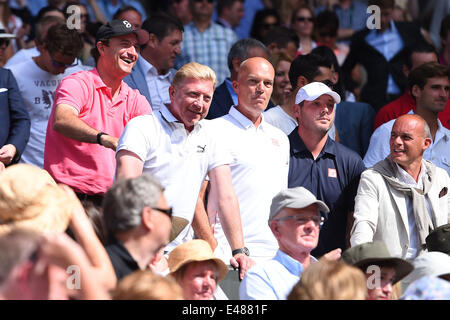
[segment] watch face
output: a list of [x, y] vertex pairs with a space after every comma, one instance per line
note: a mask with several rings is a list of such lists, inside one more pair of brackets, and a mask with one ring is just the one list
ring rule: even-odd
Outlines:
[[248, 256], [250, 255], [249, 249], [245, 247], [242, 249], [242, 252]]

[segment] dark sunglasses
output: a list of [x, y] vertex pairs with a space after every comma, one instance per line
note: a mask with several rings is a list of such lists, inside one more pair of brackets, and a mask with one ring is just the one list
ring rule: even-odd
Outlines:
[[326, 85], [331, 89], [333, 90], [334, 89], [334, 85], [332, 81], [328, 80], [322, 80], [324, 81], [319, 81]]
[[172, 210], [172, 208], [166, 209], [164, 209], [156, 207], [152, 207], [153, 210], [156, 210], [161, 212], [164, 213], [170, 217], [172, 217], [173, 208]]
[[[204, 0], [194, 0], [194, 2], [200, 3], [206, 1]], [[214, 0], [207, 0], [208, 3], [213, 3]]]
[[309, 22], [313, 22], [313, 18], [303, 17], [299, 16], [301, 17], [296, 17], [296, 21], [299, 22], [303, 22], [307, 21]]
[[8, 47], [10, 43], [10, 40], [6, 39], [0, 39], [0, 47], [3, 46], [4, 46]]
[[55, 68], [60, 68], [65, 67], [65, 68], [77, 66], [78, 64], [78, 59], [75, 59], [75, 62], [71, 64], [67, 64], [59, 62], [53, 59], [53, 58], [50, 54], [50, 57], [52, 64]]

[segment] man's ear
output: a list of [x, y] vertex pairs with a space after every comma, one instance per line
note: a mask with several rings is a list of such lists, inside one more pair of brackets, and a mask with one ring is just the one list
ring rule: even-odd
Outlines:
[[432, 143], [432, 139], [428, 137], [424, 139], [424, 146], [425, 146], [424, 150], [426, 150]]
[[278, 51], [278, 49], [277, 51], [278, 47], [276, 43], [277, 42], [274, 42], [270, 43], [267, 47], [267, 48], [271, 55]]
[[234, 71], [237, 75], [238, 73], [240, 68], [241, 60], [238, 58], [236, 57], [232, 59], [233, 72]]
[[173, 98], [175, 94], [176, 90], [174, 86], [172, 84], [169, 88], [169, 96], [171, 101], [173, 101]]
[[418, 85], [413, 85], [412, 90], [411, 88], [411, 92], [413, 96], [413, 97], [417, 99], [420, 96], [422, 91]]
[[153, 217], [153, 213], [151, 208], [149, 207], [144, 207], [141, 214], [141, 222], [144, 227], [149, 230], [151, 230], [154, 228]]
[[236, 93], [237, 94], [238, 94], [239, 84], [237, 80], [235, 80], [232, 82], [232, 86], [234, 90]]
[[270, 220], [269, 226], [276, 239], [280, 239], [278, 238], [282, 235], [281, 234], [279, 226], [279, 223], [276, 221], [272, 220], [271, 222]]
[[147, 43], [147, 46], [149, 46], [153, 49], [155, 49], [159, 44], [159, 40], [155, 34], [154, 33], [150, 33], [149, 35], [149, 39]]
[[297, 88], [300, 88], [308, 84], [309, 83], [307, 79], [303, 76], [298, 76], [297, 81]]

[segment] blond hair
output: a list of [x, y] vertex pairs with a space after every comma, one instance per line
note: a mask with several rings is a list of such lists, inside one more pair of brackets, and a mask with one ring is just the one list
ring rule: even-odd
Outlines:
[[366, 279], [362, 271], [357, 268], [340, 261], [331, 261], [323, 258], [317, 262], [310, 265], [301, 276], [300, 280], [294, 287], [286, 299], [290, 300], [363, 300], [367, 297]]
[[213, 82], [213, 88], [214, 90], [217, 84], [217, 79], [214, 71], [209, 67], [205, 65], [200, 64], [196, 62], [191, 62], [182, 66], [177, 72], [172, 82], [172, 86], [179, 87], [184, 80], [189, 78], [191, 79], [204, 80], [208, 80]]
[[123, 278], [118, 284], [112, 295], [113, 300], [184, 300], [182, 289], [172, 277], [164, 277], [156, 274], [148, 270], [146, 271], [137, 271]]

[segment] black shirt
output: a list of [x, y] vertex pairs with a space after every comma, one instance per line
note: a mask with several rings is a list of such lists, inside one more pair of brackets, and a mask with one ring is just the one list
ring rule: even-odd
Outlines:
[[315, 257], [319, 257], [328, 252], [337, 248], [346, 249], [346, 234], [348, 213], [354, 211], [354, 202], [361, 173], [366, 169], [361, 158], [357, 153], [328, 137], [324, 147], [315, 160], [298, 134], [298, 127], [288, 136], [290, 143], [290, 159], [288, 181], [288, 187], [291, 188], [300, 186], [304, 187], [313, 193], [317, 199], [322, 200], [331, 209], [329, 214], [322, 213], [326, 220], [320, 231], [318, 246], [311, 252]]
[[133, 273], [135, 271], [140, 270], [138, 264], [124, 246], [122, 242], [114, 237], [110, 237], [106, 250], [109, 256], [111, 261], [118, 281], [129, 274]]

